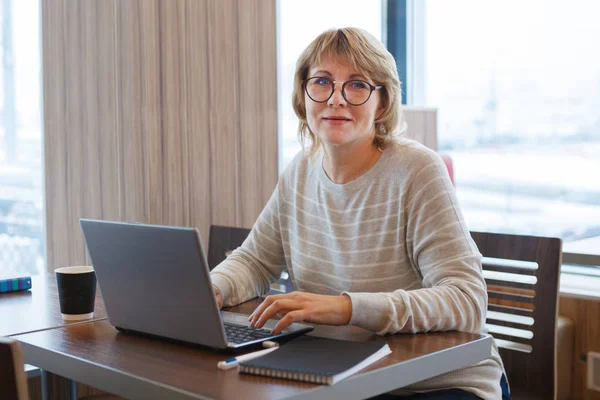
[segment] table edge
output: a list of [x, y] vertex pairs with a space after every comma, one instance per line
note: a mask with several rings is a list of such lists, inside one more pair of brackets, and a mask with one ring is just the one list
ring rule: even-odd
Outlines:
[[[320, 399], [335, 399], [339, 398], [358, 399], [374, 396], [407, 386], [451, 371], [466, 367], [491, 357], [493, 336], [481, 334], [481, 337], [469, 342], [418, 357], [410, 360], [352, 376], [334, 385], [319, 386], [284, 398], [299, 400], [319, 398]], [[36, 346], [25, 342], [20, 342], [25, 362], [93, 387], [128, 398], [159, 399], [165, 398], [176, 399], [207, 399], [208, 397], [127, 372], [122, 371], [88, 360]]]

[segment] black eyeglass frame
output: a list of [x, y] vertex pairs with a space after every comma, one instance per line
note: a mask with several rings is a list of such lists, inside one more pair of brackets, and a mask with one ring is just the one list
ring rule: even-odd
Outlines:
[[[382, 89], [386, 86], [382, 85], [373, 85], [366, 81], [357, 79], [354, 79], [343, 82], [342, 87], [342, 95], [346, 102], [351, 105], [355, 106], [359, 106], [365, 104], [370, 98], [373, 92], [373, 91]], [[337, 81], [323, 76], [315, 76], [302, 80], [301, 82], [308, 97], [313, 101], [317, 103], [324, 103], [328, 101], [334, 94]], [[314, 79], [326, 79], [332, 81], [332, 89], [330, 95], [324, 100], [318, 101], [312, 98], [308, 91], [307, 82]], [[346, 97], [345, 86], [351, 82], [359, 82], [367, 84], [370, 88], [370, 92], [365, 101], [361, 103], [357, 104], [350, 102]]]

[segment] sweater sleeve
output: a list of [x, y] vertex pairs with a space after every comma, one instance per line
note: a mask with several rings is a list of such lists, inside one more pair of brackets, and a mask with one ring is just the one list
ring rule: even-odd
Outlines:
[[398, 290], [388, 293], [344, 293], [351, 297], [353, 314], [350, 323], [381, 334], [401, 332], [420, 332], [453, 330], [480, 332], [483, 326], [487, 305], [487, 292], [481, 269], [481, 255], [470, 235], [459, 208], [454, 190], [443, 163], [437, 154], [426, 153], [420, 160], [422, 164], [408, 180], [402, 193], [405, 222], [401, 228], [405, 230], [407, 256], [422, 280], [422, 288], [414, 290]]
[[269, 291], [270, 283], [276, 281], [286, 267], [284, 254], [281, 240], [279, 216], [279, 183], [253, 227], [248, 237], [239, 248], [235, 250], [221, 263], [211, 271], [211, 278], [214, 285], [218, 287], [222, 294], [224, 306], [232, 306], [259, 296]]

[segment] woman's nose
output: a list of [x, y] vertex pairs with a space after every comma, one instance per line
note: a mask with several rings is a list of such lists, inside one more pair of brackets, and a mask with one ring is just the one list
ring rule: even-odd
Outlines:
[[329, 98], [328, 103], [329, 106], [346, 106], [347, 104], [342, 92], [342, 85], [338, 85], [337, 82], [334, 86], [334, 91], [331, 97]]

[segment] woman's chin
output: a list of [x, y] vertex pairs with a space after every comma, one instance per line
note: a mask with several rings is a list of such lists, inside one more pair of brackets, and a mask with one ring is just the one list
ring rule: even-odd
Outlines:
[[324, 135], [320, 137], [321, 141], [325, 144], [333, 146], [342, 146], [350, 142], [348, 135], [342, 134], [327, 134], [329, 135]]

